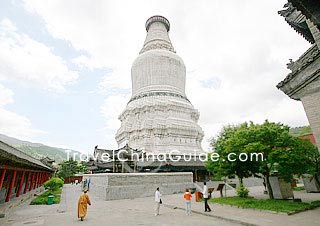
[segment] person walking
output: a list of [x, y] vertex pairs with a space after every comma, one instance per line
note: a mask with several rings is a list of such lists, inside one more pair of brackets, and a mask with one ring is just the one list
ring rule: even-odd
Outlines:
[[155, 195], [155, 216], [159, 215], [160, 205], [162, 203], [161, 198], [161, 194], [159, 190], [159, 186], [156, 190]]
[[87, 184], [87, 179], [86, 179], [82, 181], [82, 191], [87, 190], [86, 188]]
[[211, 209], [209, 205], [208, 204], [208, 203], [209, 194], [208, 189], [205, 181], [204, 184], [203, 190], [202, 194], [203, 192], [203, 197], [205, 201], [205, 212], [211, 212]]
[[191, 215], [191, 198], [192, 196], [188, 188], [187, 187], [184, 194], [184, 198], [186, 202], [186, 213], [187, 217], [189, 215]]
[[89, 191], [90, 185], [90, 178], [88, 178], [86, 188], [87, 191]]
[[85, 217], [87, 213], [87, 207], [88, 203], [90, 206], [91, 204], [89, 197], [87, 193], [87, 190], [84, 190], [83, 194], [79, 197], [78, 204], [78, 218], [80, 218], [82, 222]]

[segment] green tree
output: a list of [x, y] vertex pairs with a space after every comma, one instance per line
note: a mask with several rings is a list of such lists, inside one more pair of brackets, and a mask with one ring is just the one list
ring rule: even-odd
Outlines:
[[305, 154], [306, 159], [307, 157], [308, 164], [308, 168], [307, 173], [312, 175], [318, 185], [318, 187], [320, 187], [320, 183], [319, 179], [320, 173], [320, 154], [318, 148], [314, 145], [308, 140], [302, 140], [303, 143], [304, 141], [304, 146], [307, 147], [307, 151]]
[[82, 162], [78, 163], [78, 167], [79, 173], [86, 173], [88, 169], [87, 168], [87, 163], [84, 161], [80, 161]]
[[67, 178], [73, 176], [78, 173], [81, 172], [82, 168], [83, 167], [79, 166], [78, 162], [74, 160], [70, 159], [65, 161], [64, 161], [59, 164], [59, 169], [57, 173], [58, 177], [63, 178]]
[[[242, 178], [258, 174], [262, 175], [265, 179], [270, 199], [273, 199], [273, 193], [269, 179], [272, 173], [277, 173], [288, 182], [292, 180], [294, 174], [301, 174], [308, 171], [308, 164], [310, 160], [305, 153], [309, 150], [310, 146], [306, 146], [304, 141], [289, 134], [289, 127], [279, 123], [273, 123], [266, 120], [263, 124], [245, 123], [238, 126], [233, 126], [225, 127], [215, 140], [214, 138], [211, 144], [214, 149], [221, 156], [218, 162], [209, 161], [206, 166], [210, 172], [221, 174], [224, 176], [237, 175], [242, 185]], [[242, 153], [249, 155], [253, 153], [261, 153], [263, 156], [263, 160], [259, 159], [256, 161], [247, 161], [243, 162], [238, 159], [232, 162], [224, 158], [233, 152], [239, 156]]]
[[238, 158], [230, 159], [231, 155], [236, 156], [245, 155], [250, 156], [258, 147], [256, 142], [251, 142], [251, 137], [249, 128], [251, 124], [245, 123], [237, 126], [225, 126], [220, 133], [217, 138], [213, 139], [212, 140], [211, 144], [214, 149], [214, 152], [218, 153], [220, 157], [219, 161], [215, 162], [210, 159], [206, 164], [207, 169], [219, 177], [233, 176], [236, 175], [239, 180], [240, 186], [243, 186], [243, 178], [251, 176], [259, 171], [259, 161], [249, 161], [251, 160], [243, 161]]
[[272, 188], [270, 184], [269, 178], [273, 173], [278, 175], [286, 181], [290, 183], [293, 179], [293, 175], [300, 175], [306, 172], [307, 170], [308, 159], [307, 159], [305, 154], [308, 150], [309, 146], [304, 146], [305, 142], [297, 137], [293, 137], [289, 132], [289, 127], [280, 123], [276, 123], [270, 122], [266, 120], [263, 124], [252, 125], [252, 130], [255, 135], [255, 140], [259, 143], [261, 148], [257, 150], [263, 154], [265, 160], [261, 162], [260, 173], [264, 176], [268, 190], [268, 192], [270, 199], [274, 199]]

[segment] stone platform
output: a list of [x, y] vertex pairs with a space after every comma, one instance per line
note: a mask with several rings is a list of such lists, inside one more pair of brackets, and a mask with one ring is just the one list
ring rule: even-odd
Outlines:
[[90, 178], [90, 192], [105, 200], [130, 199], [134, 198], [147, 197], [154, 196], [155, 190], [159, 186], [161, 194], [168, 195], [170, 194], [183, 193], [187, 187], [189, 188], [194, 187], [193, 180], [193, 176], [191, 172], [179, 172], [177, 173], [114, 173], [92, 174], [85, 174], [83, 177], [84, 180]]

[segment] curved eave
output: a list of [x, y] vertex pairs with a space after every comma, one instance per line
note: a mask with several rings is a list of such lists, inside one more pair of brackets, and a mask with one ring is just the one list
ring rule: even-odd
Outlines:
[[318, 28], [320, 31], [320, 2], [318, 1], [314, 1], [296, 0], [287, 0], [292, 3], [294, 7], [296, 7], [300, 12], [301, 10], [302, 14], [306, 16], [306, 18], [310, 19]]
[[315, 41], [306, 23], [306, 22], [301, 23], [297, 23], [291, 22], [286, 19], [286, 22], [299, 34], [309, 42], [309, 43], [314, 44], [315, 42]]
[[36, 169], [40, 170], [53, 172], [55, 170], [51, 168], [42, 163], [41, 161], [30, 156], [7, 144], [1, 141], [0, 142], [0, 165], [18, 166], [22, 168]]

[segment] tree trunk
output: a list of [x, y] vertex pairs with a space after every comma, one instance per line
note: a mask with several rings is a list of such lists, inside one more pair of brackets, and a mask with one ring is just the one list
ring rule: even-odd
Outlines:
[[239, 181], [239, 187], [242, 187], [243, 185], [243, 178], [238, 177]]
[[318, 188], [320, 188], [320, 183], [317, 172], [314, 176], [315, 182]]
[[272, 188], [270, 184], [269, 176], [270, 177], [268, 172], [265, 176], [266, 180], [266, 183], [268, 191], [269, 197], [270, 199], [274, 199]]
[[318, 177], [319, 175], [319, 170], [320, 172], [319, 167], [319, 162], [316, 160], [315, 164], [316, 166], [314, 175], [316, 184], [317, 184], [318, 188], [320, 187], [320, 182]]

